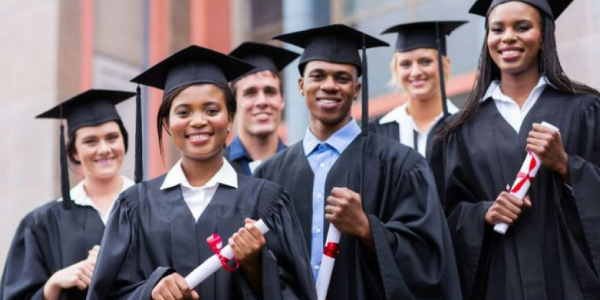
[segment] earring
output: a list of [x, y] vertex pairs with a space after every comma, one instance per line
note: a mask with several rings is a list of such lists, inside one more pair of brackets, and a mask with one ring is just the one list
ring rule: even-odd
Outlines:
[[229, 133], [231, 129], [231, 125], [228, 125], [227, 132], [228, 133]]

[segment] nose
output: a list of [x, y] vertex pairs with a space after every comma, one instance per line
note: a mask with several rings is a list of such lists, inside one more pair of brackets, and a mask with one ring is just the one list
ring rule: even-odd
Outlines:
[[98, 153], [101, 154], [108, 154], [110, 151], [110, 147], [107, 142], [108, 141], [102, 140], [99, 143]]
[[255, 106], [259, 108], [265, 108], [268, 106], [268, 102], [267, 97], [264, 91], [260, 91], [258, 94], [254, 103]]
[[207, 122], [205, 117], [203, 113], [193, 113], [190, 118], [190, 126], [198, 128], [204, 126], [206, 123]]
[[339, 87], [334, 77], [332, 76], [327, 76], [323, 83], [322, 82], [321, 89], [324, 91], [334, 93], [338, 91]]
[[414, 63], [411, 68], [410, 71], [411, 78], [422, 74], [422, 72], [421, 68], [418, 63]]
[[502, 38], [502, 43], [510, 44], [514, 43], [516, 40], [515, 32], [512, 29], [508, 28], [503, 32], [501, 39]]

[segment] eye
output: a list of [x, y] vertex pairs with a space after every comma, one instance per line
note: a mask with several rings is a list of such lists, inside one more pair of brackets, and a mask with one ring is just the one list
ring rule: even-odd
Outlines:
[[490, 32], [496, 33], [497, 34], [502, 32], [504, 30], [501, 27], [495, 26], [490, 28]]
[[216, 107], [209, 107], [208, 109], [207, 107], [206, 114], [213, 116], [219, 114], [221, 112], [220, 108]]
[[175, 111], [175, 115], [179, 116], [180, 117], [184, 117], [189, 116], [190, 113], [189, 110], [185, 109], [178, 109]]
[[523, 32], [525, 32], [529, 30], [530, 28], [531, 30], [531, 26], [527, 25], [519, 25], [516, 27], [516, 31]]
[[402, 68], [410, 68], [411, 64], [410, 62], [404, 61], [402, 62], [400, 62], [399, 66]]
[[107, 139], [107, 140], [112, 142], [116, 141], [119, 137], [119, 135], [117, 134], [112, 134], [108, 136]]
[[319, 80], [323, 78], [324, 76], [320, 73], [313, 73], [309, 74], [309, 77], [314, 80]]
[[83, 144], [88, 145], [94, 145], [97, 141], [96, 139], [92, 138], [87, 138], [89, 139], [84, 139], [82, 142]]
[[345, 75], [341, 75], [337, 77], [338, 82], [343, 83], [347, 83], [351, 81], [352, 80], [351, 76]]

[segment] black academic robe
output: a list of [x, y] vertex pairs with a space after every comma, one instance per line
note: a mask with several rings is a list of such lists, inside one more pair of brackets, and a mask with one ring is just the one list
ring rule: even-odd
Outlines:
[[[574, 96], [559, 92], [549, 85], [525, 118], [518, 134], [502, 117], [491, 99], [484, 101], [474, 117], [433, 146], [437, 159], [430, 164], [444, 166], [434, 169], [440, 192], [443, 199], [454, 244], [465, 299], [600, 299], [600, 198], [600, 99], [591, 95]], [[558, 174], [542, 166], [529, 191], [533, 207], [524, 210], [515, 224], [503, 235], [495, 233], [492, 227], [485, 224], [484, 217], [492, 203], [508, 184], [512, 185], [526, 155], [526, 140], [534, 122], [540, 123], [549, 122], [560, 129], [568, 160], [569, 180], [568, 187]]]
[[287, 195], [281, 188], [272, 183], [238, 174], [238, 188], [220, 185], [209, 204], [196, 222], [183, 198], [180, 185], [164, 190], [159, 189], [165, 179], [164, 175], [157, 178], [134, 186], [121, 194], [112, 213], [104, 237], [104, 246], [100, 252], [97, 265], [87, 300], [130, 299], [148, 300], [156, 284], [164, 277], [175, 272], [185, 277], [194, 269], [214, 254], [205, 239], [216, 232], [221, 236], [225, 246], [229, 237], [244, 225], [244, 218], [263, 219], [270, 230], [265, 236], [267, 244], [262, 253], [262, 286], [264, 298], [255, 294], [240, 271], [228, 272], [221, 268], [196, 288], [202, 300], [219, 299], [314, 299], [316, 292], [310, 280], [311, 271], [299, 224]]
[[[325, 190], [328, 196], [333, 187], [346, 187], [361, 194], [364, 208], [370, 223], [376, 253], [371, 254], [357, 237], [342, 233], [339, 253], [336, 258], [327, 298], [339, 300], [349, 299], [360, 300], [389, 299], [460, 299], [460, 289], [454, 256], [446, 222], [437, 194], [433, 178], [425, 160], [415, 151], [394, 141], [374, 134], [358, 136], [341, 154], [327, 175]], [[312, 202], [313, 173], [303, 150], [302, 141], [273, 156], [255, 171], [255, 176], [266, 178], [282, 185], [290, 194], [300, 220], [307, 246], [311, 246]], [[366, 150], [365, 188], [361, 190], [361, 158]]]
[[[88, 251], [100, 243], [104, 229], [104, 225], [96, 210], [91, 207], [73, 204], [70, 210], [64, 209], [62, 202], [53, 201], [29, 213], [20, 223], [13, 239], [6, 262], [0, 287], [0, 299], [7, 300], [15, 300], [32, 299], [43, 300], [43, 288], [47, 281], [55, 272], [88, 258]], [[82, 291], [77, 288], [62, 290], [60, 299], [75, 299], [82, 300], [86, 298], [87, 290]]]
[[[386, 137], [394, 140], [400, 142], [399, 124], [396, 122], [390, 122], [383, 124], [379, 123], [383, 116], [382, 116], [369, 121], [369, 131]], [[443, 117], [435, 123], [432, 129], [427, 137], [427, 141], [426, 146], [427, 147], [426, 156], [429, 157], [430, 153], [431, 145], [437, 131], [441, 129], [444, 125], [447, 117]], [[414, 145], [418, 145], [416, 138], [417, 135], [415, 133], [415, 138]]]

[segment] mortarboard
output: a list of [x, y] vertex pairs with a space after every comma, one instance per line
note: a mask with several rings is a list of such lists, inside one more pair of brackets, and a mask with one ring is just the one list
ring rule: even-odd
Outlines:
[[[115, 105], [136, 95], [130, 92], [109, 90], [88, 90], [69, 99], [61, 103], [49, 110], [35, 117], [37, 118], [66, 119], [69, 135], [82, 127], [99, 125], [109, 121], [116, 121], [123, 128], [122, 120], [116, 110]], [[71, 209], [71, 204], [69, 180], [67, 162], [67, 156], [65, 147], [64, 126], [61, 121], [59, 141], [60, 147], [61, 191], [63, 202], [63, 206], [67, 209]], [[123, 132], [125, 140], [127, 139], [126, 132]]]
[[250, 42], [245, 42], [228, 54], [231, 56], [240, 59], [256, 67], [244, 75], [248, 75], [262, 71], [267, 70], [277, 74], [290, 63], [297, 58], [299, 54], [282, 48], [260, 43]]
[[300, 55], [299, 69], [302, 74], [306, 63], [311, 61], [318, 60], [329, 62], [338, 63], [351, 64], [357, 67], [359, 76], [362, 75], [363, 65], [357, 51], [363, 48], [369, 48], [385, 46], [390, 46], [385, 42], [380, 40], [367, 34], [342, 24], [336, 24], [275, 36], [275, 39], [304, 48], [304, 52]]
[[574, 0], [477, 0], [473, 5], [469, 11], [470, 13], [486, 17], [492, 9], [496, 6], [507, 2], [516, 1], [526, 3], [531, 5], [539, 9], [554, 20], [558, 19], [558, 18], [571, 3]]

